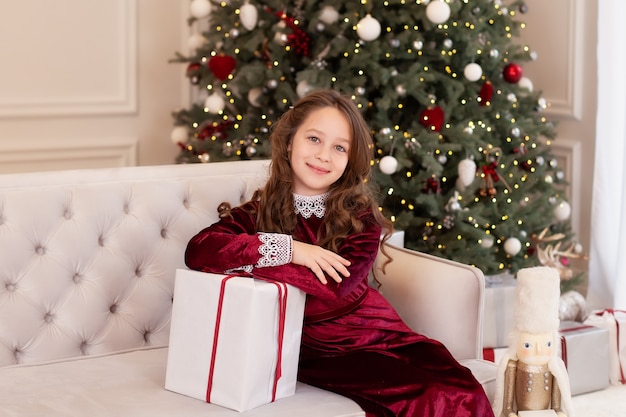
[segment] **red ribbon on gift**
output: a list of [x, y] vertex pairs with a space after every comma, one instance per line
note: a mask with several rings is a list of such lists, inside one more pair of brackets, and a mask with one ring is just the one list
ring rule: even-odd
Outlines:
[[[286, 312], [288, 289], [286, 284], [261, 278], [254, 279], [260, 279], [273, 284], [278, 288], [278, 301], [279, 305], [278, 312], [278, 346], [277, 361], [275, 370], [271, 401], [274, 402], [276, 398], [277, 387], [279, 379], [282, 375], [282, 356], [284, 333]], [[218, 301], [218, 306], [217, 310], [211, 359], [208, 378], [206, 397], [206, 402], [210, 402], [214, 373], [216, 354], [218, 343], [220, 325], [226, 286], [227, 281], [236, 277], [247, 277], [252, 278], [252, 275], [235, 274], [226, 276], [222, 279]]]
[[617, 312], [626, 313], [626, 310], [612, 309], [604, 309], [604, 310], [596, 312], [595, 315], [602, 316], [606, 313], [610, 314], [613, 318], [616, 326], [616, 331], [617, 335], [616, 339], [617, 347], [618, 362], [620, 374], [620, 381], [622, 384], [626, 384], [626, 379], [623, 367], [620, 356], [620, 343], [619, 345], [620, 337], [619, 322], [614, 314]]

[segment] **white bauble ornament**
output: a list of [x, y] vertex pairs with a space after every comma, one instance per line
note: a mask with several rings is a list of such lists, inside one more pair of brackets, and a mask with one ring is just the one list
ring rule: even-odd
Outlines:
[[198, 33], [193, 33], [189, 38], [187, 43], [190, 51], [194, 52], [198, 49], [202, 47], [206, 44], [207, 40], [205, 37]]
[[188, 131], [186, 127], [184, 126], [177, 126], [172, 129], [171, 136], [170, 135], [171, 141], [175, 144], [184, 143], [187, 141], [188, 137]]
[[477, 167], [475, 161], [469, 158], [467, 158], [459, 162], [457, 169], [460, 181], [466, 187], [470, 185], [474, 181], [476, 174]]
[[546, 109], [548, 105], [548, 103], [546, 99], [542, 97], [538, 99], [538, 105], [540, 109]]
[[381, 26], [379, 22], [369, 14], [368, 14], [358, 22], [356, 31], [360, 38], [365, 41], [371, 41], [377, 39], [381, 32]]
[[464, 75], [467, 80], [471, 82], [472, 82], [476, 81], [480, 79], [482, 75], [482, 69], [479, 64], [473, 63], [469, 63], [464, 69]]
[[396, 158], [390, 155], [389, 155], [382, 157], [379, 163], [379, 166], [382, 173], [389, 175], [395, 173], [398, 165], [398, 162]]
[[569, 203], [565, 201], [562, 201], [555, 207], [553, 211], [554, 217], [556, 220], [561, 221], [567, 220], [570, 217], [571, 213], [571, 207]]
[[210, 2], [207, 0], [193, 0], [190, 4], [190, 12], [192, 16], [199, 19], [207, 17], [210, 14], [211, 6]]
[[582, 244], [577, 242], [574, 247], [574, 250], [576, 254], [581, 254], [583, 252], [583, 248]]
[[307, 95], [308, 93], [312, 91], [313, 87], [305, 80], [299, 81], [296, 87], [296, 92], [298, 96], [299, 97], [303, 97]]
[[260, 107], [260, 103], [258, 99], [262, 96], [263, 92], [263, 89], [259, 87], [256, 87], [249, 90], [248, 95], [248, 100], [251, 105], [255, 107]]
[[480, 246], [487, 249], [492, 247], [494, 242], [494, 240], [493, 236], [489, 235], [487, 235], [481, 240], [480, 245]]
[[463, 183], [460, 178], [457, 177], [456, 181], [455, 182], [455, 187], [458, 191], [463, 192], [466, 190], [466, 186]]
[[210, 113], [217, 114], [221, 112], [224, 108], [225, 104], [224, 98], [218, 93], [214, 93], [205, 99], [205, 109]]
[[331, 25], [337, 22], [339, 18], [339, 14], [335, 8], [333, 6], [327, 5], [328, 6], [324, 6], [320, 13], [319, 18], [319, 20], [328, 25]]
[[446, 22], [450, 16], [451, 11], [449, 5], [443, 1], [433, 1], [428, 4], [426, 11], [426, 15], [428, 19], [432, 22], [436, 24], [440, 24]]
[[518, 85], [519, 87], [528, 90], [528, 92], [532, 92], [533, 90], [533, 85], [532, 81], [528, 78], [527, 77], [523, 77], [519, 80]]
[[504, 248], [505, 252], [511, 256], [513, 256], [517, 255], [520, 251], [522, 247], [520, 240], [515, 237], [509, 237], [504, 243]]
[[256, 7], [247, 2], [240, 7], [240, 13], [239, 17], [242, 24], [247, 30], [251, 31], [256, 27], [258, 20], [258, 11]]

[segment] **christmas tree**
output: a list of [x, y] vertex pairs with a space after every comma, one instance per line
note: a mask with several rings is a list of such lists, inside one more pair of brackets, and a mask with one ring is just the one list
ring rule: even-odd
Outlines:
[[175, 112], [172, 140], [182, 148], [176, 162], [188, 163], [269, 157], [268, 137], [272, 124], [295, 100], [317, 88], [334, 88], [352, 97], [371, 126], [375, 142], [374, 181], [379, 188], [381, 209], [405, 235], [405, 246], [479, 267], [487, 275], [540, 264], [553, 264], [568, 275], [567, 260], [581, 251], [572, 240], [563, 176], [549, 147], [556, 130], [541, 112], [549, 105], [523, 73], [523, 63], [536, 58], [530, 48], [515, 41], [524, 25], [518, 18], [528, 10], [523, 1], [505, 3], [498, 0], [391, 0], [342, 2], [311, 0], [231, 0], [227, 1], [191, 0], [189, 25], [195, 30], [189, 40], [190, 54], [177, 54], [173, 61], [186, 64], [186, 74], [195, 90], [194, 105]]

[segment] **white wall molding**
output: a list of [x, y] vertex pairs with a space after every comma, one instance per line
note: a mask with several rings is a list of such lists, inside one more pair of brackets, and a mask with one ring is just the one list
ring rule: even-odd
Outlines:
[[567, 7], [563, 10], [567, 15], [567, 51], [566, 56], [567, 62], [563, 67], [566, 73], [567, 85], [564, 97], [546, 97], [551, 104], [546, 112], [551, 115], [580, 120], [582, 116], [583, 69], [584, 69], [583, 61], [585, 34], [583, 30], [580, 29], [584, 27], [584, 0], [571, 0], [566, 3]]
[[582, 143], [578, 140], [560, 137], [552, 142], [551, 149], [554, 156], [557, 161], [557, 166], [563, 171], [564, 179], [568, 184], [566, 191], [566, 196], [570, 203], [572, 210], [572, 227], [577, 235], [581, 230], [581, 211], [582, 203], [581, 199], [582, 193], [582, 172], [587, 172], [588, 176], [593, 174], [588, 170], [584, 170], [582, 163]]
[[[544, 98], [551, 104], [545, 111], [548, 115], [562, 118], [580, 120], [582, 116], [583, 107], [582, 100], [582, 95], [584, 80], [584, 55], [585, 47], [584, 18], [585, 0], [561, 0], [551, 6], [557, 9], [561, 18], [565, 19], [563, 26], [566, 33], [564, 35], [551, 34], [556, 37], [548, 43], [554, 43], [558, 46], [553, 52], [562, 61], [559, 65], [551, 67], [550, 71], [554, 72], [556, 77], [562, 77], [565, 83], [563, 91], [559, 90], [557, 95], [549, 95]], [[540, 36], [547, 36], [546, 32], [541, 30]], [[543, 71], [547, 70], [543, 66]]]
[[97, 142], [92, 142], [81, 139], [64, 139], [36, 138], [0, 144], [0, 174], [39, 171], [48, 171], [68, 169], [95, 168], [131, 166], [137, 165], [137, 158], [138, 138], [99, 138]]
[[[137, 0], [109, 0], [99, 3], [95, 11], [92, 3], [86, 4], [82, 0], [64, 1], [66, 10], [60, 10], [56, 2], [46, 3], [22, 0], [11, 7], [18, 8], [11, 16], [0, 17], [0, 21], [8, 35], [0, 45], [16, 58], [3, 63], [5, 76], [0, 82], [0, 117], [94, 115], [129, 114], [137, 112], [137, 33], [138, 29]], [[37, 26], [37, 31], [43, 36], [33, 36], [32, 27]], [[63, 54], [58, 53], [59, 43], [63, 43]], [[71, 23], [72, 28], [60, 27]]]

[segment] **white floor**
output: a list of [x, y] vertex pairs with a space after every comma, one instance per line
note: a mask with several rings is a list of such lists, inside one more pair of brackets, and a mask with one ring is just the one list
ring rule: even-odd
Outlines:
[[576, 414], [575, 417], [626, 417], [626, 385], [616, 386], [612, 385], [603, 390], [581, 395], [575, 396], [572, 399]]

